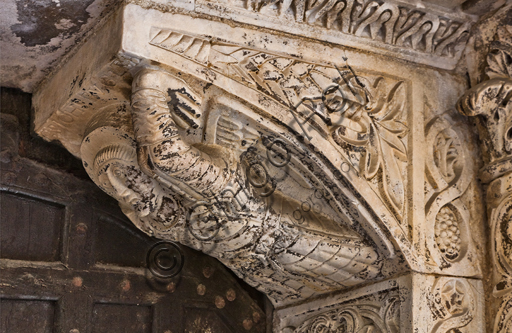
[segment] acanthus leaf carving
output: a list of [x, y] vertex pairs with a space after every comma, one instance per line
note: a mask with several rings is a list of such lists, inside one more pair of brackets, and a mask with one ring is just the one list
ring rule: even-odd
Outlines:
[[490, 78], [467, 91], [459, 100], [457, 106], [459, 112], [467, 116], [475, 117], [481, 139], [483, 155], [486, 164], [481, 172], [482, 181], [488, 183], [494, 179], [512, 170], [512, 80], [510, 68], [512, 61], [512, 52], [510, 47], [512, 40], [511, 25], [498, 28], [495, 41], [491, 43], [490, 51], [487, 57], [488, 66], [486, 71]]
[[405, 198], [405, 189], [403, 176], [399, 165], [399, 161], [407, 162], [407, 154], [406, 145], [400, 140], [407, 135], [407, 126], [401, 121], [406, 103], [406, 97], [404, 83], [400, 82], [388, 90], [382, 79], [377, 79], [374, 84], [370, 86], [368, 94], [371, 102], [366, 105], [356, 105], [347, 110], [333, 134], [334, 140], [342, 147], [353, 146], [352, 151], [357, 151], [359, 146], [365, 150], [360, 161], [360, 166], [366, 179], [372, 179], [380, 172], [383, 195], [397, 216], [402, 217]]
[[491, 43], [490, 50], [487, 56], [488, 67], [486, 69], [486, 74], [491, 78], [508, 78], [512, 77], [512, 26], [507, 25], [499, 27], [496, 36], [496, 40]]
[[246, 1], [237, 0], [220, 1], [236, 7], [241, 7], [265, 17], [278, 17], [283, 19], [343, 33], [371, 40], [375, 42], [413, 50], [420, 52], [448, 58], [458, 57], [468, 38], [470, 25], [459, 18], [448, 18], [444, 16], [440, 16], [432, 12], [392, 1], [348, 0], [337, 1], [331, 0], [310, 1], [300, 0]]

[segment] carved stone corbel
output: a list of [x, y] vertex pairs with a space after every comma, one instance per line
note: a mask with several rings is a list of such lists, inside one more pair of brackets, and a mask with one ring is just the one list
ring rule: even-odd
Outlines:
[[[273, 1], [282, 16], [301, 8], [292, 21], [292, 30], [266, 31], [271, 3], [247, 2], [247, 7], [256, 10], [257, 24], [242, 24], [250, 11], [243, 7], [237, 21], [212, 19], [218, 9], [232, 10], [220, 2], [206, 15], [203, 11], [208, 0], [195, 2], [194, 16], [163, 5], [149, 8], [133, 3], [123, 4], [117, 14], [84, 43], [35, 95], [35, 131], [48, 140], [57, 140], [82, 161], [93, 182], [118, 201], [124, 213], [141, 230], [157, 238], [175, 241], [217, 258], [250, 285], [265, 293], [281, 311], [301, 306], [301, 316], [279, 328], [310, 332], [311, 327], [363, 331], [431, 332], [465, 328], [479, 332], [481, 311], [467, 302], [482, 295], [480, 263], [471, 221], [478, 217], [471, 204], [479, 200], [475, 192], [470, 148], [463, 143], [472, 136], [453, 116], [452, 107], [464, 84], [459, 75], [441, 70], [455, 66], [469, 26], [464, 14], [442, 13], [396, 2], [368, 2], [367, 14], [356, 0], [336, 2]], [[335, 41], [317, 40], [329, 30], [337, 36]], [[343, 294], [343, 302], [331, 302], [332, 293]], [[440, 74], [450, 82], [438, 88]], [[361, 50], [350, 47], [365, 44]]]
[[[283, 304], [383, 277], [382, 268], [385, 262], [390, 265], [394, 258], [381, 251], [362, 229], [355, 225], [345, 225], [344, 219], [354, 219], [349, 215], [342, 219], [329, 202], [338, 200], [328, 192], [335, 188], [311, 187], [306, 178], [323, 176], [321, 171], [309, 172], [303, 165], [308, 157], [296, 158], [297, 148], [276, 137], [271, 137], [276, 133], [261, 134], [264, 130], [254, 133], [236, 124], [254, 122], [234, 107], [245, 108], [232, 99], [212, 97], [214, 101], [205, 101], [208, 97], [194, 91], [188, 83], [162, 68], [142, 66], [133, 77], [131, 107], [105, 109], [90, 121], [81, 148], [81, 154], [84, 166], [95, 183], [106, 192], [118, 200], [123, 211], [141, 230], [159, 238], [180, 242], [217, 258], [247, 282], [264, 292], [277, 304]], [[201, 135], [200, 140], [213, 136], [213, 143], [194, 143], [192, 131], [204, 129], [206, 117], [206, 133]], [[307, 187], [300, 190], [311, 198], [297, 203], [297, 186]], [[111, 119], [116, 119], [118, 126], [110, 126]], [[228, 108], [233, 110], [231, 118], [225, 113]], [[288, 170], [283, 174], [275, 173], [284, 168]], [[235, 150], [240, 141], [247, 142]], [[364, 218], [353, 212], [348, 212], [359, 218]]]
[[480, 136], [484, 165], [480, 172], [480, 178], [487, 187], [486, 199], [489, 223], [493, 274], [493, 295], [500, 303], [494, 322], [494, 332], [508, 332], [512, 330], [512, 183], [512, 34], [512, 26], [506, 25], [499, 28], [494, 40], [490, 46], [490, 51], [487, 57], [488, 68], [486, 72], [489, 79], [477, 85], [464, 94], [458, 103], [458, 111], [467, 116], [474, 117]]

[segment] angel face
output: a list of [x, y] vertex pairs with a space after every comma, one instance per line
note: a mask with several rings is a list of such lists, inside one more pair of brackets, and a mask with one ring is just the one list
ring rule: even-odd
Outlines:
[[139, 217], [144, 217], [155, 211], [157, 207], [157, 196], [155, 192], [156, 186], [153, 180], [146, 175], [136, 166], [131, 163], [120, 160], [114, 160], [106, 163], [100, 168], [98, 178], [100, 185], [105, 192], [117, 199], [123, 208], [135, 211]]

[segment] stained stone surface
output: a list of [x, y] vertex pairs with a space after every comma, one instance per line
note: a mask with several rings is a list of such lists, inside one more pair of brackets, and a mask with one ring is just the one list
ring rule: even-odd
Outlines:
[[[104, 21], [123, 1], [109, 0], [89, 0], [85, 1], [69, 0], [49, 0], [29, 1], [3, 0], [0, 16], [0, 55], [2, 62], [0, 69], [0, 86], [18, 88], [28, 92], [34, 92], [43, 79], [73, 52], [73, 48], [89, 38]], [[154, 7], [184, 8], [207, 14], [215, 12], [219, 15], [231, 20], [240, 21], [241, 16], [253, 17], [252, 23], [262, 20], [256, 12], [260, 12], [267, 22], [288, 22], [283, 26], [289, 26], [292, 21], [307, 22], [311, 26], [326, 25], [323, 21], [326, 15], [332, 18], [333, 14], [326, 14], [328, 10], [343, 10], [341, 3], [333, 8], [334, 2], [319, 2], [304, 10], [307, 20], [294, 13], [296, 4], [289, 0], [288, 10], [284, 11], [281, 5], [273, 1], [266, 2], [236, 1], [226, 1], [222, 2], [185, 0], [167, 1], [161, 0], [152, 2], [138, 1], [138, 3]], [[402, 5], [410, 10], [415, 9], [421, 12], [423, 8], [436, 8], [437, 12], [447, 14], [442, 20], [448, 22], [454, 17], [464, 17], [468, 15], [482, 16], [502, 6], [505, 0], [490, 1], [484, 0], [455, 0], [451, 1], [426, 0], [422, 1], [405, 1], [397, 2], [390, 6]], [[321, 34], [315, 33], [314, 38], [325, 39]], [[301, 31], [305, 28], [299, 28], [294, 31]], [[365, 12], [360, 18], [367, 17]], [[337, 22], [334, 29], [338, 31]], [[382, 17], [376, 22], [386, 19]], [[371, 9], [375, 7], [372, 1]], [[365, 6], [371, 2], [364, 2]], [[240, 11], [245, 14], [239, 16]], [[315, 27], [308, 30], [314, 31]]]
[[77, 45], [89, 36], [94, 28], [100, 25], [119, 3], [113, 0], [41, 0], [37, 1], [23, 0], [4, 0], [2, 4], [2, 10], [0, 14], [0, 57], [2, 62], [0, 66], [0, 86], [5, 87], [19, 88], [26, 92], [33, 92], [39, 83], [67, 57]]
[[[125, 213], [140, 230], [158, 238], [176, 241], [219, 259], [243, 280], [265, 293], [275, 305], [276, 332], [482, 332], [486, 322], [488, 331], [505, 332], [510, 328], [510, 171], [511, 26], [509, 5], [497, 10], [492, 39], [479, 20], [459, 3], [448, 5], [353, 1], [295, 1], [263, 2], [213, 1], [131, 2], [123, 5], [34, 93], [35, 131], [46, 140], [57, 140], [82, 161], [89, 176], [104, 191], [116, 199]], [[475, 117], [477, 130], [466, 116]], [[477, 51], [477, 41], [486, 47]], [[486, 300], [484, 290], [493, 290]]]
[[397, 278], [377, 283], [366, 287], [339, 294], [334, 294], [317, 301], [276, 311], [275, 316], [275, 326], [278, 332], [438, 332], [445, 332], [466, 330], [468, 332], [482, 332], [484, 328], [484, 301], [479, 295], [483, 289], [481, 281], [477, 280], [455, 277], [425, 275], [414, 273]]

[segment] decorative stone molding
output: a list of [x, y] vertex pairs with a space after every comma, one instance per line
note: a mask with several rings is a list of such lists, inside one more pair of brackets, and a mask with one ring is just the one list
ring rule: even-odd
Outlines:
[[[361, 51], [331, 43], [268, 31], [235, 22], [225, 22], [182, 10], [170, 11], [168, 6], [147, 8], [128, 3], [88, 41], [34, 94], [35, 130], [47, 140], [57, 140], [82, 161], [90, 177], [104, 191], [119, 201], [122, 210], [140, 230], [160, 239], [174, 241], [215, 257], [250, 285], [265, 293], [279, 309], [278, 316], [297, 306], [316, 304], [314, 310], [285, 325], [304, 331], [319, 329], [345, 329], [407, 332], [417, 328], [440, 331], [468, 327], [480, 330], [482, 306], [472, 307], [466, 302], [481, 290], [480, 256], [475, 245], [481, 238], [472, 221], [482, 218], [474, 208], [478, 200], [470, 141], [474, 138], [452, 108], [466, 83], [458, 74], [438, 70], [450, 67], [457, 55], [426, 53], [438, 60], [437, 68], [421, 66], [373, 53], [373, 44]], [[319, 304], [342, 290], [353, 296], [326, 306]], [[415, 33], [404, 36], [403, 46], [414, 37], [418, 46], [426, 40]], [[405, 285], [395, 276], [409, 276]], [[439, 76], [447, 82], [439, 87]], [[412, 26], [417, 18], [408, 17]], [[389, 6], [379, 3], [367, 7]]]
[[[207, 253], [219, 259], [247, 282], [263, 291], [276, 303], [309, 297], [318, 293], [347, 287], [382, 276], [381, 268], [389, 252], [381, 252], [374, 242], [365, 240], [367, 233], [357, 229], [358, 210], [336, 213], [329, 205], [329, 201], [336, 200], [328, 187], [307, 185], [313, 177], [322, 177], [321, 173], [308, 173], [301, 164], [307, 157], [297, 158], [296, 148], [270, 136], [257, 137], [258, 132], [240, 132], [240, 139], [233, 131], [235, 122], [248, 123], [254, 121], [232, 111], [229, 118], [226, 113], [217, 118], [217, 123], [213, 137], [216, 144], [205, 151], [187, 143], [184, 132], [200, 127], [194, 122], [201, 114], [201, 98], [182, 80], [161, 70], [141, 69], [133, 81], [131, 120], [127, 111], [114, 108], [115, 116], [107, 116], [108, 120], [126, 118], [125, 131], [109, 126], [103, 126], [95, 118], [90, 123], [97, 128], [88, 129], [81, 149], [81, 155], [89, 175], [103, 190], [118, 200], [126, 215], [142, 230], [157, 237], [176, 241]], [[271, 193], [260, 184], [260, 168], [265, 174], [263, 178], [272, 177]], [[258, 144], [248, 140], [274, 142], [274, 149], [267, 143], [266, 153], [259, 151]], [[280, 148], [284, 148], [288, 163], [277, 162]], [[247, 141], [244, 152], [229, 149], [238, 145], [240, 141]], [[297, 185], [308, 196], [300, 203], [297, 196]], [[219, 106], [225, 111], [229, 104], [225, 103], [208, 110], [210, 118]], [[280, 176], [277, 170], [284, 167], [293, 178], [287, 179], [287, 174]], [[134, 125], [134, 132], [128, 130], [132, 120]], [[106, 117], [107, 109], [99, 117]], [[277, 182], [279, 176], [285, 181]]]
[[[280, 0], [267, 1], [223, 0], [196, 0], [191, 8], [197, 13], [215, 16], [240, 22], [310, 38], [316, 38], [320, 36], [331, 43], [359, 48], [370, 49], [375, 52], [443, 68], [454, 68], [466, 43], [471, 26], [477, 18], [459, 11], [446, 11], [424, 2], [419, 5], [411, 1], [378, 1], [356, 0], [330, 1]], [[160, 6], [163, 10], [170, 11], [176, 10], [170, 6]], [[152, 8], [139, 0], [134, 0], [133, 3]]]
[[460, 330], [471, 331], [483, 331], [483, 315], [482, 282], [469, 279], [448, 277], [439, 277], [417, 274], [412, 274], [406, 276], [377, 283], [371, 286], [350, 291], [342, 294], [332, 295], [319, 301], [314, 301], [299, 305], [277, 310], [276, 317], [277, 331], [285, 333], [300, 332], [411, 332], [414, 326], [414, 332], [447, 332]]
[[475, 118], [480, 137], [485, 166], [480, 170], [481, 181], [487, 184], [486, 200], [490, 229], [490, 236], [493, 271], [493, 296], [499, 299], [501, 303], [494, 324], [494, 332], [505, 332], [511, 329], [512, 322], [509, 314], [512, 295], [512, 236], [511, 231], [512, 221], [512, 74], [512, 25], [506, 25], [499, 28], [491, 45], [487, 60], [488, 66], [485, 71], [489, 78], [471, 89], [462, 96], [458, 104], [458, 110], [463, 114]]
[[[469, 34], [469, 25], [459, 17], [446, 18], [446, 12], [441, 15], [432, 10], [394, 1], [359, 1], [355, 0], [310, 2], [303, 0], [280, 0], [268, 2], [260, 1], [223, 0], [210, 2], [217, 4], [224, 4], [228, 7], [240, 8], [259, 14], [258, 16], [269, 22], [271, 17], [277, 17], [283, 20], [309, 25], [324, 31], [331, 30], [358, 37], [367, 38], [375, 42], [395, 46], [402, 48], [449, 58], [457, 57], [461, 52]], [[206, 2], [205, 6], [213, 7], [210, 3]]]
[[[403, 175], [407, 160], [407, 146], [402, 140], [407, 134], [407, 127], [404, 123], [404, 109], [408, 106], [405, 83], [380, 76], [358, 76], [350, 66], [336, 67], [306, 62], [291, 57], [209, 40], [166, 29], [156, 29], [151, 32], [154, 36], [149, 43], [184, 56], [215, 70], [251, 88], [256, 89], [275, 99], [285, 107], [296, 110], [306, 119], [312, 119], [317, 128], [327, 135], [332, 132], [333, 140], [345, 150], [347, 167], [353, 166], [357, 172], [369, 180], [375, 179], [375, 188], [400, 220], [403, 216], [405, 205], [405, 180]], [[309, 134], [302, 128], [300, 134], [307, 138]]]
[[461, 198], [468, 188], [474, 176], [474, 167], [466, 143], [470, 139], [453, 124], [457, 122], [450, 117], [448, 112], [433, 119], [426, 125], [426, 140], [427, 144], [425, 188], [426, 195], [425, 202], [426, 222], [428, 226], [428, 234], [434, 236], [426, 238], [426, 247], [428, 251], [427, 259], [444, 268], [472, 265], [471, 253], [476, 253], [470, 233], [470, 212]]

